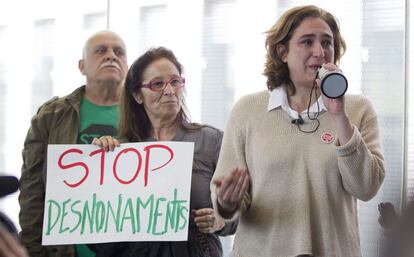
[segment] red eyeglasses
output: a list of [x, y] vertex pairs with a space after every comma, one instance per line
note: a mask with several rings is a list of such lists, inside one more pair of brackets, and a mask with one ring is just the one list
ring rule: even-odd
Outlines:
[[185, 79], [181, 77], [177, 76], [175, 76], [167, 80], [164, 80], [160, 78], [157, 78], [152, 80], [148, 83], [146, 84], [142, 84], [141, 87], [150, 89], [151, 90], [157, 92], [163, 91], [169, 83], [174, 89], [178, 89], [181, 88], [185, 86]]

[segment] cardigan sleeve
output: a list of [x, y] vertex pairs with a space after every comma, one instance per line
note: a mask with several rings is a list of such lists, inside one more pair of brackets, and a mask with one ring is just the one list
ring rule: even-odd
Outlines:
[[[215, 232], [216, 235], [222, 236], [233, 235], [236, 231], [238, 223], [238, 220], [236, 219], [232, 220], [225, 220], [225, 226], [220, 230]], [[217, 164], [219, 156], [222, 143], [223, 135], [224, 134], [220, 131], [218, 131], [218, 134], [216, 138], [215, 148], [213, 152], [215, 153], [215, 165], [217, 168]]]
[[385, 177], [385, 163], [383, 154], [381, 148], [378, 122], [377, 117], [371, 104], [366, 98], [361, 109], [365, 109], [360, 119], [359, 126], [354, 125], [356, 122], [352, 125], [354, 130], [352, 137], [345, 145], [338, 146], [338, 142], [335, 142], [338, 156], [338, 163], [343, 185], [346, 191], [360, 200], [367, 201], [373, 198], [378, 191]]
[[[243, 97], [234, 107], [227, 122], [225, 130], [219, 158], [215, 173], [214, 174], [213, 179], [222, 179], [235, 168], [240, 167], [247, 167], [245, 153], [245, 129], [241, 122], [237, 122], [243, 119], [239, 114], [243, 114]], [[230, 220], [235, 219], [237, 212], [249, 209], [251, 201], [250, 193], [246, 193], [240, 206], [229, 216], [223, 216], [218, 207], [217, 197], [215, 193], [216, 187], [212, 182], [211, 187], [212, 201], [214, 209], [219, 216], [226, 220]]]

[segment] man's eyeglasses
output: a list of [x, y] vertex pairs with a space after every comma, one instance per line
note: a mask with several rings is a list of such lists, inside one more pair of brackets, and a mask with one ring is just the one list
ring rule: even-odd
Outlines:
[[141, 87], [147, 88], [153, 91], [158, 92], [163, 91], [169, 83], [174, 89], [176, 89], [181, 88], [185, 86], [185, 79], [181, 77], [175, 76], [177, 77], [173, 77], [168, 80], [163, 80], [159, 78], [157, 79], [152, 80], [147, 84], [142, 84]]

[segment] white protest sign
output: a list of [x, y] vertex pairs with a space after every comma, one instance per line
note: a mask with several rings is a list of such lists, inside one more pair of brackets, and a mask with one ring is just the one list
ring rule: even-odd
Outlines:
[[42, 245], [96, 243], [126, 241], [180, 241], [187, 240], [191, 179], [194, 143], [184, 142], [147, 142], [122, 144], [112, 152], [107, 152], [93, 145], [48, 145], [47, 178]]

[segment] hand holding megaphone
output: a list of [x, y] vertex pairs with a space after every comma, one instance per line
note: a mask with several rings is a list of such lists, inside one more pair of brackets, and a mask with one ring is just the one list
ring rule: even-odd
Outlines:
[[324, 95], [329, 98], [334, 99], [342, 97], [346, 92], [348, 87], [348, 83], [346, 78], [340, 71], [336, 70], [329, 70], [322, 66], [323, 67], [319, 68], [317, 77], [321, 80], [320, 86], [321, 90]]

